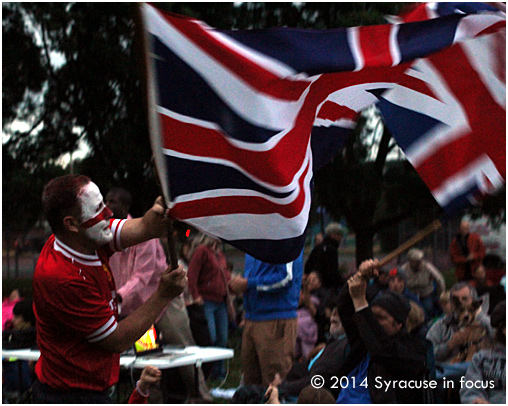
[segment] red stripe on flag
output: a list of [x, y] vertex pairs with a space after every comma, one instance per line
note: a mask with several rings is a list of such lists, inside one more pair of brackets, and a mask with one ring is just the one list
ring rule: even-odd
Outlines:
[[505, 119], [506, 111], [494, 100], [477, 73], [469, 63], [461, 47], [456, 46], [449, 49], [442, 55], [438, 54], [429, 58], [440, 73], [464, 108], [471, 127], [462, 137], [436, 150], [434, 154], [416, 168], [431, 190], [435, 189], [448, 178], [458, 174], [466, 166], [470, 164], [485, 154], [489, 156], [504, 179], [506, 178], [506, 123]]
[[349, 108], [330, 101], [326, 101], [319, 110], [318, 114], [318, 118], [322, 119], [326, 119], [332, 121], [336, 121], [340, 119], [344, 119], [355, 120], [359, 114], [357, 112]]
[[285, 205], [277, 204], [262, 197], [254, 196], [236, 196], [214, 197], [178, 203], [170, 210], [170, 215], [181, 220], [186, 220], [199, 217], [204, 217], [234, 214], [256, 214], [260, 215], [267, 214], [279, 214], [286, 218], [293, 218], [300, 214], [305, 204], [305, 197], [304, 180], [311, 167], [308, 163], [306, 168], [299, 179], [299, 193], [296, 199], [290, 203]]
[[197, 46], [214, 58], [217, 62], [226, 67], [248, 84], [259, 91], [277, 98], [284, 100], [295, 101], [299, 99], [302, 94], [309, 85], [309, 81], [303, 81], [287, 79], [282, 78], [267, 70], [246, 57], [238, 53], [213, 37], [195, 20], [189, 20], [166, 14], [162, 14], [165, 19], [182, 34]]
[[483, 35], [499, 32], [499, 30], [506, 27], [506, 21], [502, 21], [498, 22], [485, 29], [477, 34], [476, 37]]
[[370, 26], [361, 27], [359, 31], [359, 41], [364, 60], [364, 66], [368, 67], [373, 66], [391, 66], [393, 63], [392, 57], [390, 51], [390, 44], [389, 39], [391, 30], [394, 26], [389, 24], [388, 25]]
[[163, 147], [177, 152], [194, 156], [225, 160], [233, 162], [261, 181], [280, 187], [286, 186], [291, 183], [296, 173], [300, 168], [305, 157], [309, 137], [298, 137], [297, 131], [301, 132], [300, 128], [294, 129], [289, 133], [276, 145], [272, 149], [265, 151], [251, 151], [236, 147], [227, 141], [225, 136], [216, 130], [205, 128], [194, 124], [184, 123], [164, 115], [160, 115], [164, 135], [163, 142]]
[[427, 20], [432, 18], [428, 11], [427, 7], [427, 3], [417, 3], [410, 6], [410, 10], [404, 12], [398, 15], [405, 22], [411, 22], [422, 21]]

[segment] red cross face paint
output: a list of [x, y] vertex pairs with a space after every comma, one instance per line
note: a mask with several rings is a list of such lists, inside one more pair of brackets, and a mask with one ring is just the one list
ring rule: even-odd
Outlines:
[[82, 215], [82, 222], [81, 227], [86, 229], [85, 234], [87, 237], [94, 241], [100, 246], [107, 244], [112, 240], [113, 236], [109, 226], [109, 219], [112, 215], [112, 213], [105, 205], [99, 189], [93, 182], [91, 182], [83, 188], [79, 197], [81, 203]]
[[110, 217], [111, 218], [113, 213], [112, 212], [106, 205], [103, 210], [97, 215], [93, 218], [82, 223], [81, 226], [83, 228], [88, 229], [92, 227], [98, 223], [102, 221], [108, 221]]

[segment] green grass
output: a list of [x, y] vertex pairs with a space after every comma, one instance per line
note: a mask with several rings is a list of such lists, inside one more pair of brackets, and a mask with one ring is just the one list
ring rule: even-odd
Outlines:
[[[227, 367], [227, 374], [225, 382], [217, 380], [208, 379], [207, 383], [209, 390], [219, 387], [222, 389], [226, 389], [237, 388], [240, 384], [242, 372], [241, 359], [241, 347], [242, 329], [238, 329], [231, 333], [228, 340], [228, 348], [233, 349], [234, 351], [234, 357], [228, 360], [226, 365]], [[227, 399], [214, 398], [214, 403], [222, 404], [226, 403], [228, 404], [231, 402]]]

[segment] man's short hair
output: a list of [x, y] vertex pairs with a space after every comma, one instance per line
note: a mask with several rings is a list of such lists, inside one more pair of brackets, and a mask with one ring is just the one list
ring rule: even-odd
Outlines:
[[80, 220], [82, 215], [81, 206], [78, 198], [80, 190], [92, 181], [89, 177], [82, 175], [66, 175], [54, 179], [47, 183], [43, 191], [42, 198], [42, 203], [43, 213], [51, 228], [54, 234], [64, 230], [63, 219], [67, 216], [73, 216]]
[[132, 202], [132, 197], [130, 193], [126, 190], [122, 188], [118, 187], [112, 187], [108, 192], [108, 194], [113, 194], [117, 195], [122, 205], [126, 207], [128, 211], [129, 208], [130, 209]]
[[475, 302], [478, 298], [478, 297], [476, 289], [468, 283], [463, 281], [455, 284], [454, 284], [450, 290], [450, 297], [454, 294], [452, 293], [462, 290], [466, 286], [469, 290], [472, 298]]
[[410, 249], [407, 255], [408, 260], [411, 261], [420, 261], [424, 258], [424, 254], [423, 251], [417, 248], [414, 248]]
[[327, 235], [336, 234], [340, 235], [344, 235], [344, 231], [340, 225], [339, 223], [333, 222], [331, 223], [329, 223], [325, 229], [325, 234]]

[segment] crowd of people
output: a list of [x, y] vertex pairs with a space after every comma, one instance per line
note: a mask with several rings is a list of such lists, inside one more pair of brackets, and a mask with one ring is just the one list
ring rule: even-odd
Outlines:
[[[86, 176], [68, 175], [50, 181], [43, 191], [43, 210], [53, 232], [42, 250], [33, 276], [33, 299], [15, 290], [3, 302], [3, 348], [39, 347], [41, 355], [37, 362], [3, 361], [3, 395], [18, 400], [29, 388], [34, 403], [111, 403], [110, 388], [119, 382], [119, 354], [129, 349], [153, 324], [166, 345], [227, 347], [230, 326], [241, 330], [242, 381], [231, 401], [240, 403], [506, 403], [506, 331], [505, 288], [488, 278], [485, 248], [479, 235], [471, 232], [468, 221], [463, 221], [450, 247], [450, 257], [455, 269], [455, 283], [447, 290], [444, 277], [419, 248], [410, 249], [399, 266], [385, 270], [376, 259], [364, 261], [347, 276], [340, 272], [338, 250], [346, 232], [340, 224], [331, 222], [306, 258], [303, 250], [298, 258], [288, 264], [269, 264], [246, 254], [244, 273], [234, 275], [218, 239], [202, 234], [186, 240], [180, 247], [178, 264], [169, 263], [167, 229], [170, 218], [161, 198], [139, 219], [129, 215], [132, 198], [125, 189], [112, 188], [104, 200], [98, 187]], [[182, 403], [186, 401], [213, 402], [206, 380], [225, 380], [225, 362], [218, 361], [198, 368], [186, 367], [161, 371], [149, 366], [142, 371], [128, 403]], [[235, 297], [243, 299], [241, 308], [234, 308]]]

